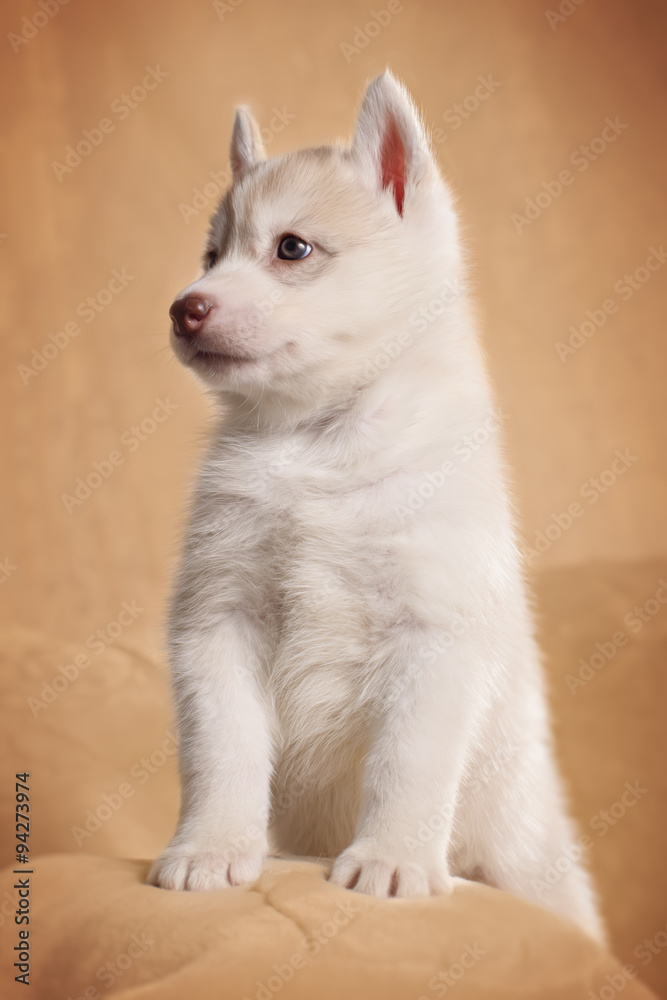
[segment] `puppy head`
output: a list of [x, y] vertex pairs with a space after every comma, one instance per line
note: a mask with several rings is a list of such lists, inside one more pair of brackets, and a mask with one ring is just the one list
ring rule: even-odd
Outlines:
[[309, 149], [266, 160], [257, 125], [245, 108], [237, 111], [231, 143], [232, 184], [212, 219], [204, 255], [204, 274], [180, 293], [171, 308], [172, 343], [177, 356], [211, 388], [266, 403], [276, 399], [313, 406], [323, 401], [340, 401], [368, 380], [369, 361], [381, 343], [409, 329], [409, 315], [446, 279], [447, 254], [456, 244], [454, 216], [417, 114], [403, 88], [388, 72], [371, 83], [365, 95], [351, 146]]

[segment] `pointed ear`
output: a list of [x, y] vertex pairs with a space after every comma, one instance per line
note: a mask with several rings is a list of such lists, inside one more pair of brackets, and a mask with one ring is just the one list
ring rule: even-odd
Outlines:
[[265, 152], [258, 125], [247, 107], [237, 107], [230, 147], [230, 159], [233, 177], [239, 177], [258, 162], [265, 158]]
[[398, 214], [402, 216], [406, 197], [422, 177], [431, 159], [428, 143], [419, 116], [406, 91], [387, 69], [383, 74], [371, 82], [366, 91], [357, 122], [351, 151], [379, 189], [391, 189]]

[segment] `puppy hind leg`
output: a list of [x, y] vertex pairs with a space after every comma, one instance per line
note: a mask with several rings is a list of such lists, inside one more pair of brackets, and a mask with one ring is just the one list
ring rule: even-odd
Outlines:
[[585, 867], [586, 851], [578, 840], [562, 804], [558, 778], [550, 761], [545, 760], [540, 781], [536, 777], [536, 766], [532, 761], [530, 778], [520, 772], [502, 776], [465, 804], [464, 823], [470, 847], [469, 855], [479, 867], [484, 882], [542, 907], [577, 924], [591, 937], [604, 946], [606, 935], [589, 875]]

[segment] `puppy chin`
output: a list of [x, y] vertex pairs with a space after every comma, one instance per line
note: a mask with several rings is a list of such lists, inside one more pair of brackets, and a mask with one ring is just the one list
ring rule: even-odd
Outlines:
[[187, 365], [199, 379], [210, 388], [225, 390], [242, 390], [247, 391], [253, 387], [263, 385], [270, 380], [270, 363], [269, 358], [259, 358], [245, 359], [207, 356], [194, 359]]

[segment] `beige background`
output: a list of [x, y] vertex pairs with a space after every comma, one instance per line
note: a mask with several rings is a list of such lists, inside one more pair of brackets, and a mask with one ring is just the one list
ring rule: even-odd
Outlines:
[[[657, 1], [585, 0], [552, 29], [542, 0], [409, 1], [363, 49], [346, 57], [341, 49], [385, 2], [239, 2], [219, 16], [210, 2], [70, 2], [14, 53], [10, 39], [38, 9], [35, 3], [11, 1], [3, 4], [0, 67], [4, 112], [0, 229], [3, 364], [0, 370], [2, 419], [0, 522], [0, 617], [68, 642], [68, 656], [117, 619], [122, 603], [136, 601], [142, 612], [116, 639], [108, 664], [126, 648], [160, 655], [159, 625], [187, 492], [208, 415], [204, 398], [167, 348], [168, 307], [175, 292], [195, 275], [211, 202], [185, 223], [183, 212], [216, 171], [225, 171], [234, 103], [248, 102], [266, 129], [278, 110], [293, 118], [270, 141], [271, 154], [349, 134], [364, 83], [388, 65], [406, 82], [430, 125], [446, 132], [435, 153], [458, 194], [471, 254], [482, 333], [501, 406], [508, 415], [506, 435], [526, 541], [580, 497], [581, 486], [610, 466], [616, 449], [628, 449], [638, 460], [536, 562], [550, 616], [543, 638], [558, 663], [556, 705], [570, 729], [562, 754], [580, 821], [614, 801], [627, 778], [648, 781], [652, 796], [600, 844], [593, 866], [604, 884], [617, 950], [630, 961], [634, 944], [664, 926], [667, 887], [661, 831], [665, 815], [664, 734], [659, 698], [664, 673], [665, 623], [660, 616], [624, 655], [623, 674], [610, 672], [571, 699], [563, 677], [621, 624], [630, 608], [655, 594], [667, 554], [664, 293], [666, 266], [623, 303], [613, 286], [666, 240], [664, 58], [667, 8]], [[43, 370], [23, 384], [18, 368], [77, 316], [77, 305], [107, 285], [114, 268], [135, 277]], [[565, 364], [554, 346], [611, 296], [620, 308]], [[510, 217], [568, 166], [575, 181], [519, 234]], [[51, 165], [107, 116], [115, 129], [60, 182]], [[61, 498], [116, 449], [124, 462], [70, 514]], [[607, 116], [629, 126], [581, 173], [569, 156], [600, 135]], [[123, 121], [110, 108], [157, 65], [169, 75]], [[150, 416], [159, 397], [178, 407], [132, 452], [124, 433]], [[456, 129], [452, 109], [490, 75], [498, 86]], [[667, 981], [664, 955], [646, 970], [647, 982]], [[613, 572], [588, 568], [613, 562]]]
[[[622, 3], [587, 0], [552, 30], [541, 2], [407, 3], [382, 32], [347, 61], [341, 49], [368, 20], [365, 2], [272, 4], [245, 0], [219, 17], [211, 3], [69, 3], [15, 54], [4, 37], [37, 9], [27, 2], [3, 5], [2, 87], [5, 101], [2, 232], [4, 359], [0, 379], [4, 415], [1, 555], [18, 568], [0, 592], [9, 616], [76, 638], [114, 618], [122, 601], [137, 598], [148, 610], [137, 626], [157, 622], [179, 517], [205, 418], [205, 404], [196, 386], [165, 350], [171, 296], [196, 273], [208, 209], [185, 223], [180, 211], [226, 162], [234, 103], [248, 101], [265, 128], [278, 107], [294, 117], [268, 146], [272, 153], [350, 133], [363, 84], [387, 64], [404, 79], [431, 125], [446, 131], [437, 156], [459, 195], [471, 249], [483, 334], [500, 402], [510, 417], [506, 433], [527, 541], [579, 496], [580, 486], [609, 466], [616, 448], [630, 448], [639, 461], [539, 559], [544, 566], [601, 558], [644, 558], [667, 550], [664, 395], [664, 269], [622, 304], [613, 284], [636, 269], [665, 236], [664, 52], [667, 9], [658, 2]], [[82, 506], [68, 514], [60, 497], [119, 444], [120, 434], [150, 414], [156, 398], [168, 395], [180, 408]], [[113, 267], [136, 277], [40, 374], [24, 385], [16, 368], [75, 316], [78, 303], [107, 284]], [[573, 151], [599, 136], [607, 115], [629, 126], [537, 219], [519, 234], [509, 218], [565, 167]], [[146, 66], [159, 66], [170, 75], [129, 114], [80, 165], [58, 182], [51, 165], [110, 113], [110, 104], [141, 81]], [[611, 295], [620, 309], [574, 356], [559, 361], [554, 345]], [[501, 85], [456, 129], [442, 117], [490, 74]]]

